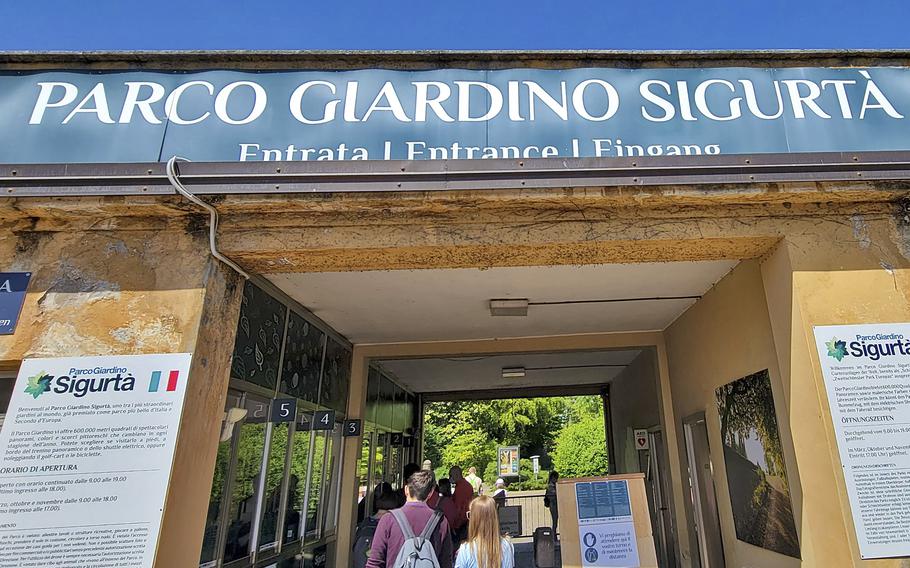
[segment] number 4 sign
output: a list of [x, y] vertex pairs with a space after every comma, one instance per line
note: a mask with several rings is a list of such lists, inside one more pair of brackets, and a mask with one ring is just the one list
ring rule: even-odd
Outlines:
[[640, 451], [649, 450], [649, 440], [648, 433], [647, 429], [635, 429], [634, 431], [635, 445], [636, 449]]
[[312, 430], [331, 430], [334, 428], [335, 416], [335, 412], [331, 410], [321, 410], [319, 411], [315, 411], [313, 415], [313, 421]]

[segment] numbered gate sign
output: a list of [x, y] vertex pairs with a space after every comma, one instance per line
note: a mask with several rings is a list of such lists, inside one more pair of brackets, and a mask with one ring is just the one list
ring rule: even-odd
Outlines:
[[296, 399], [290, 398], [283, 399], [276, 399], [272, 401], [270, 422], [280, 423], [285, 422], [293, 422], [296, 415], [296, 409], [297, 403]]
[[268, 402], [252, 398], [248, 398], [243, 406], [247, 409], [246, 422], [251, 423], [263, 423], [269, 420], [269, 406]]
[[313, 412], [313, 421], [312, 430], [331, 430], [334, 428], [335, 416], [335, 411], [331, 410], [322, 410]]
[[300, 417], [296, 429], [298, 431], [308, 431], [312, 430], [312, 414], [304, 413], [300, 415]]
[[29, 272], [17, 273], [0, 273], [0, 335], [9, 335], [14, 333], [24, 300], [31, 275]]
[[356, 437], [361, 435], [362, 429], [362, 421], [358, 419], [354, 419], [345, 421], [344, 426], [343, 437]]
[[403, 442], [403, 432], [394, 432], [390, 434], [390, 445], [394, 447], [398, 447], [402, 446]]

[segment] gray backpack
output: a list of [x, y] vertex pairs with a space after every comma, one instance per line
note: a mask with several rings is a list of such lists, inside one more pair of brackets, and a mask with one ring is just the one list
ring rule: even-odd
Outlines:
[[388, 568], [440, 568], [437, 556], [431, 541], [431, 537], [442, 519], [442, 513], [436, 510], [420, 535], [415, 536], [409, 522], [401, 509], [391, 511], [403, 534], [405, 540], [394, 563]]

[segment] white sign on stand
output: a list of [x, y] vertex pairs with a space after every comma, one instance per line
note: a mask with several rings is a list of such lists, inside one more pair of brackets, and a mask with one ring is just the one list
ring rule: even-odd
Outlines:
[[64, 566], [68, 568], [151, 567], [155, 554], [192, 354], [153, 355], [26, 359], [22, 364], [0, 437], [0, 568], [27, 566]]
[[611, 567], [636, 568], [640, 566], [636, 536], [632, 512], [628, 481], [622, 480], [579, 482], [575, 484], [582, 566], [586, 567]]
[[910, 415], [910, 324], [865, 324], [867, 325], [815, 326], [814, 332], [852, 512], [861, 558], [866, 559], [910, 556]]

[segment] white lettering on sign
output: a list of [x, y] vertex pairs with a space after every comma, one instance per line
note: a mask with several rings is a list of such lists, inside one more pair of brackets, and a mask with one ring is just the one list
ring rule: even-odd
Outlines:
[[[750, 79], [729, 79], [710, 78], [700, 82], [647, 79], [638, 84], [638, 100], [623, 101], [615, 84], [595, 77], [574, 82], [558, 81], [548, 87], [531, 80], [511, 80], [502, 85], [476, 80], [385, 82], [368, 90], [358, 81], [313, 80], [300, 83], [285, 100], [292, 118], [303, 124], [316, 125], [338, 120], [353, 123], [392, 119], [400, 123], [439, 121], [443, 123], [488, 122], [502, 115], [512, 122], [534, 121], [542, 117], [568, 121], [574, 118], [592, 122], [604, 122], [616, 117], [623, 104], [633, 104], [642, 118], [654, 123], [674, 120], [727, 122], [749, 117], [772, 121], [785, 115], [799, 120], [814, 117], [829, 119], [835, 114], [846, 120], [863, 119], [870, 113], [892, 119], [905, 118], [867, 70], [857, 70], [856, 79], [780, 79], [759, 83]], [[179, 125], [192, 125], [214, 119], [231, 126], [255, 123], [266, 111], [270, 102], [269, 92], [258, 81], [242, 80], [217, 87], [210, 81], [192, 79], [170, 87], [154, 81], [128, 81], [117, 84], [97, 82], [88, 87], [65, 81], [41, 82], [27, 123], [37, 126], [48, 121], [64, 125], [79, 120], [92, 120], [100, 124], [129, 124], [137, 120], [160, 125], [165, 118]], [[202, 101], [208, 109], [189, 117], [180, 110], [180, 100], [191, 91], [196, 102]], [[111, 108], [121, 109], [116, 121], [112, 116]]]

